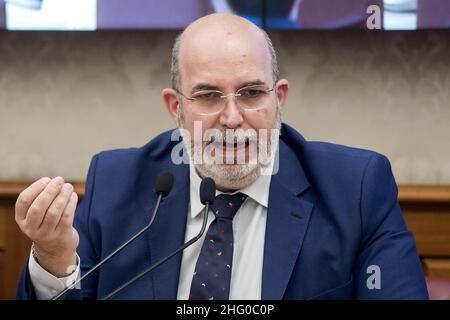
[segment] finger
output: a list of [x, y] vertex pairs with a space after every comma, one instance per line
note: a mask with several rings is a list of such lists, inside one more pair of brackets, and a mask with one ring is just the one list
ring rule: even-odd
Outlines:
[[64, 179], [60, 177], [55, 177], [47, 186], [38, 196], [33, 202], [30, 207], [27, 214], [25, 223], [29, 229], [34, 231], [38, 229], [41, 224], [47, 210], [53, 201], [59, 193], [61, 188], [64, 183]]
[[73, 191], [69, 201], [69, 202], [66, 207], [56, 228], [57, 230], [61, 230], [72, 229], [73, 222], [77, 205], [78, 199], [78, 195], [74, 192]]
[[15, 205], [15, 217], [17, 222], [25, 219], [29, 208], [38, 195], [41, 193], [51, 180], [49, 177], [45, 177], [36, 181], [20, 193]]
[[65, 183], [62, 187], [60, 192], [51, 204], [47, 210], [43, 219], [42, 223], [39, 227], [40, 233], [53, 232], [59, 221], [64, 210], [68, 204], [73, 191], [73, 186], [69, 183]]

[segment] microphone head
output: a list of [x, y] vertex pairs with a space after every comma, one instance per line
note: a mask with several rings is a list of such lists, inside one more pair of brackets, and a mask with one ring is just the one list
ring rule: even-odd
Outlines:
[[203, 205], [207, 203], [212, 204], [214, 200], [216, 191], [216, 188], [215, 181], [211, 178], [208, 177], [203, 179], [200, 185], [200, 200]]
[[174, 179], [172, 174], [168, 171], [164, 171], [159, 174], [159, 175], [156, 182], [155, 187], [154, 189], [157, 194], [162, 194], [163, 197], [166, 197], [170, 192], [172, 188]]

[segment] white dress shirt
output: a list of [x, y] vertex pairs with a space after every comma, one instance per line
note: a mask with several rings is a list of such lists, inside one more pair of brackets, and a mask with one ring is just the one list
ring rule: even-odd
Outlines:
[[[237, 212], [233, 220], [233, 236], [234, 240], [233, 259], [230, 287], [230, 299], [235, 300], [239, 299], [243, 300], [248, 299], [257, 300], [261, 299], [262, 272], [267, 211], [271, 174], [262, 174], [256, 181], [249, 186], [236, 192], [242, 192], [248, 196]], [[203, 206], [200, 201], [199, 190], [201, 180], [191, 164], [190, 169], [190, 209], [188, 213], [185, 238], [185, 242], [197, 235], [201, 228], [203, 216]], [[177, 299], [182, 300], [188, 300], [195, 266], [201, 250], [207, 232], [206, 230], [201, 239], [183, 251]], [[215, 217], [210, 209], [207, 229]], [[272, 172], [272, 164], [265, 171]], [[216, 195], [223, 193], [217, 190]]]
[[[233, 220], [233, 231], [234, 243], [233, 260], [230, 287], [230, 300], [237, 300], [257, 300], [261, 299], [262, 274], [266, 223], [270, 184], [274, 162], [272, 158], [270, 165], [262, 170], [263, 172], [256, 181], [249, 186], [236, 192], [242, 192], [248, 196], [236, 214]], [[32, 254], [30, 254], [29, 265], [30, 277], [38, 299], [49, 299], [80, 277], [79, 262], [77, 269], [69, 276], [62, 278], [57, 278], [45, 270], [37, 263]], [[186, 226], [185, 241], [189, 240], [198, 234], [201, 228], [204, 208], [200, 201], [199, 190], [201, 179], [192, 165], [190, 165], [190, 203]], [[188, 299], [195, 266], [207, 231], [206, 230], [201, 239], [183, 251], [178, 290], [177, 299], [182, 300]], [[215, 219], [214, 215], [211, 210], [209, 212], [207, 230], [211, 222]], [[216, 195], [223, 193], [216, 190]]]

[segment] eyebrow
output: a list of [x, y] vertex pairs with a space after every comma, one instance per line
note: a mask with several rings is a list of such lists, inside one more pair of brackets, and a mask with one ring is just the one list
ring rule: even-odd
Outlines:
[[265, 82], [260, 80], [252, 80], [254, 81], [249, 81], [242, 84], [239, 88], [242, 88], [252, 86], [261, 85], [265, 85]]
[[[199, 91], [209, 90], [213, 90], [220, 91], [220, 90], [217, 86], [206, 83], [198, 83], [192, 88], [191, 93], [192, 94]], [[261, 80], [257, 79], [245, 82], [240, 85], [238, 90], [246, 87], [258, 85], [265, 85], [265, 82]]]
[[199, 91], [210, 90], [215, 90], [219, 91], [218, 87], [210, 84], [204, 83], [199, 83], [192, 88], [191, 93], [192, 94]]

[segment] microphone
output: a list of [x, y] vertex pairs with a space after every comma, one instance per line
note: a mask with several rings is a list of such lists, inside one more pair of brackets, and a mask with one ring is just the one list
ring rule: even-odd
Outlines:
[[128, 240], [121, 245], [93, 267], [80, 278], [51, 299], [52, 300], [58, 300], [65, 295], [68, 291], [73, 289], [80, 282], [102, 266], [104, 264], [121, 251], [140, 236], [147, 230], [150, 228], [154, 221], [161, 202], [162, 198], [166, 197], [170, 192], [172, 188], [173, 184], [173, 176], [169, 171], [164, 171], [159, 174], [154, 190], [157, 195], [158, 195], [155, 207], [152, 214], [152, 217], [149, 223], [142, 229]]
[[209, 206], [213, 203], [215, 196], [216, 189], [215, 182], [212, 178], [204, 178], [200, 185], [200, 199], [201, 203], [205, 205], [202, 226], [200, 231], [197, 235], [170, 254], [151, 266], [122, 285], [117, 288], [109, 294], [101, 298], [101, 300], [108, 300], [114, 296], [122, 290], [152, 271], [158, 267], [166, 262], [177, 254], [181, 252], [194, 243], [199, 240], [205, 231], [207, 223], [208, 218]]

